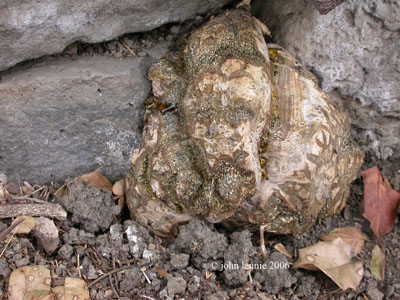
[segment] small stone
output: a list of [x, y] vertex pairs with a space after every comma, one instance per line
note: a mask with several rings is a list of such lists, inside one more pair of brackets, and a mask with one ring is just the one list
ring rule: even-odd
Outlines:
[[177, 270], [180, 269], [185, 268], [189, 263], [189, 255], [187, 254], [171, 254], [171, 260], [170, 262], [172, 267]]
[[193, 294], [198, 290], [198, 286], [194, 284], [190, 284], [189, 286], [188, 284], [188, 291], [192, 294]]
[[25, 257], [25, 258], [20, 259], [16, 261], [15, 262], [16, 267], [18, 268], [28, 265], [30, 263], [29, 258]]
[[367, 294], [370, 299], [378, 300], [382, 300], [384, 298], [384, 294], [376, 288], [372, 288], [374, 289], [369, 289], [367, 290]]
[[167, 286], [168, 292], [170, 295], [183, 293], [185, 291], [187, 282], [182, 278], [178, 277], [171, 277], [168, 281]]
[[172, 34], [176, 34], [179, 33], [179, 27], [177, 26], [172, 26], [170, 30]]
[[6, 260], [4, 259], [0, 259], [0, 276], [4, 278], [8, 278], [9, 274], [11, 273], [11, 269], [10, 269]]
[[67, 244], [68, 245], [64, 245], [59, 249], [58, 253], [60, 257], [64, 260], [69, 260], [71, 257], [73, 253], [73, 248], [72, 246]]
[[388, 299], [394, 294], [395, 290], [394, 286], [390, 285], [389, 284], [386, 288], [385, 293], [385, 297]]

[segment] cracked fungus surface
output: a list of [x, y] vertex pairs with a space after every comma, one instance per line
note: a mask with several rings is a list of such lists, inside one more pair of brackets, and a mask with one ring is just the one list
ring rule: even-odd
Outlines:
[[126, 178], [126, 197], [131, 216], [141, 224], [151, 229], [160, 236], [173, 237], [179, 225], [188, 221], [194, 216], [200, 216], [213, 223], [222, 222], [231, 229], [239, 226], [257, 230], [259, 225], [267, 225], [267, 231], [286, 234], [299, 233], [311, 227], [317, 219], [338, 213], [344, 206], [349, 193], [349, 184], [354, 180], [363, 160], [363, 153], [349, 138], [349, 124], [347, 118], [339, 112], [327, 95], [318, 88], [316, 78], [295, 60], [287, 51], [275, 44], [266, 44], [263, 35], [268, 29], [245, 10], [233, 10], [213, 19], [190, 35], [184, 36], [178, 50], [170, 52], [150, 68], [149, 77], [152, 81], [153, 96], [148, 99], [141, 146], [132, 155], [131, 168]]

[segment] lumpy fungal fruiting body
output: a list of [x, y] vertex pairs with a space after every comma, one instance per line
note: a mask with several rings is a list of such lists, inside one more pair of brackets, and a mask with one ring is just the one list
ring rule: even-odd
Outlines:
[[363, 160], [363, 153], [349, 138], [349, 124], [347, 118], [338, 111], [328, 96], [319, 89], [316, 78], [303, 67], [286, 51], [277, 45], [266, 43], [263, 36], [268, 29], [245, 10], [237, 9], [216, 17], [186, 38], [180, 49], [170, 52], [150, 68], [149, 77], [152, 81], [153, 95], [147, 101], [144, 129], [141, 146], [132, 154], [131, 169], [126, 178], [126, 199], [132, 217], [161, 236], [172, 238], [178, 225], [186, 222], [196, 215], [214, 223], [223, 222], [227, 227], [245, 226], [251, 229], [263, 225], [269, 232], [284, 233], [299, 233], [311, 227], [318, 218], [336, 214], [343, 208], [349, 193], [349, 184], [354, 180]]

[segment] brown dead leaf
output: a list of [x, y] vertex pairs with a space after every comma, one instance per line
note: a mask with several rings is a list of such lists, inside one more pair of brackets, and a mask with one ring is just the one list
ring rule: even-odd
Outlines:
[[29, 216], [20, 216], [16, 218], [11, 224], [12, 225], [22, 219], [24, 219], [24, 221], [17, 226], [15, 233], [18, 234], [27, 234], [31, 232], [31, 231], [35, 226], [35, 220], [33, 217]]
[[161, 269], [156, 266], [154, 267], [157, 273], [160, 277], [166, 278], [169, 274], [165, 271]]
[[371, 258], [370, 267], [371, 273], [375, 279], [379, 281], [384, 280], [385, 267], [386, 263], [386, 258], [385, 254], [378, 245], [375, 245], [373, 249], [371, 254]]
[[111, 191], [113, 186], [109, 180], [106, 177], [101, 174], [97, 172], [90, 172], [92, 173], [85, 174], [78, 178], [78, 181], [98, 188], [101, 189], [105, 189]]
[[343, 228], [337, 228], [328, 234], [321, 237], [322, 240], [326, 241], [330, 241], [335, 239], [339, 237], [345, 242], [351, 246], [354, 250], [354, 255], [358, 255], [361, 251], [363, 247], [366, 240], [368, 240], [367, 236], [358, 229], [355, 227], [345, 227]]
[[118, 196], [118, 203], [122, 211], [125, 205], [125, 179], [122, 179], [114, 183], [112, 190], [113, 194]]
[[25, 295], [30, 292], [37, 291], [45, 291], [50, 292], [50, 287], [51, 279], [49, 270], [43, 266], [37, 265], [33, 266], [25, 266], [15, 270], [11, 274], [9, 279], [8, 296], [8, 300], [19, 300], [24, 299]]
[[57, 190], [54, 194], [55, 197], [57, 198], [61, 198], [65, 196], [68, 191], [67, 187], [65, 184], [63, 185], [58, 189]]
[[125, 181], [126, 180], [122, 179], [118, 181], [113, 185], [112, 191], [113, 193], [114, 194], [118, 196], [122, 196], [124, 195], [125, 185]]
[[278, 243], [274, 245], [274, 248], [282, 254], [289, 258], [292, 258], [292, 256], [287, 250], [283, 244], [279, 243]]
[[394, 224], [400, 199], [400, 193], [393, 190], [387, 181], [384, 185], [378, 166], [374, 167], [362, 172], [362, 174], [364, 181], [364, 212], [363, 216], [370, 221], [371, 228], [379, 241], [382, 236], [393, 229]]
[[44, 291], [36, 290], [34, 291], [33, 291], [26, 293], [23, 299], [24, 300], [56, 300], [54, 292], [50, 291]]
[[64, 286], [58, 286], [53, 289], [53, 290], [56, 295], [56, 299], [59, 300], [90, 300], [89, 292], [87, 288], [87, 283], [83, 280], [78, 278], [74, 278], [69, 277], [65, 278]]
[[333, 240], [320, 242], [307, 248], [299, 249], [299, 255], [298, 259], [293, 266], [293, 268], [302, 268], [310, 270], [320, 270], [332, 279], [341, 289], [345, 290], [349, 288], [356, 290], [364, 274], [363, 266], [361, 262], [351, 263], [350, 262], [352, 255], [352, 247], [339, 237]]

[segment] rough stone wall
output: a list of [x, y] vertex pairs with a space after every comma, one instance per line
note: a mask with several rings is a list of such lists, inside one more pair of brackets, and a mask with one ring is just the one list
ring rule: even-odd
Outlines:
[[394, 174], [399, 169], [400, 147], [400, 2], [396, 0], [350, 0], [338, 6], [326, 15], [320, 15], [310, 0], [268, 0], [264, 1], [256, 0], [253, 4], [253, 12], [270, 27], [275, 41], [290, 51], [298, 60], [319, 77], [322, 88], [329, 93], [350, 117], [353, 125], [353, 135], [367, 153], [379, 160], [394, 164], [391, 168]]
[[202, 14], [212, 9], [219, 8], [230, 0], [141, 0], [94, 0], [88, 1], [74, 0], [70, 1], [56, 0], [31, 1], [27, 0], [20, 0], [14, 1], [0, 0], [0, 71], [10, 67], [22, 61], [60, 52], [68, 45], [76, 41], [92, 43], [110, 40], [123, 34], [131, 32], [141, 32], [150, 30], [167, 23], [183, 21], [196, 14]]

